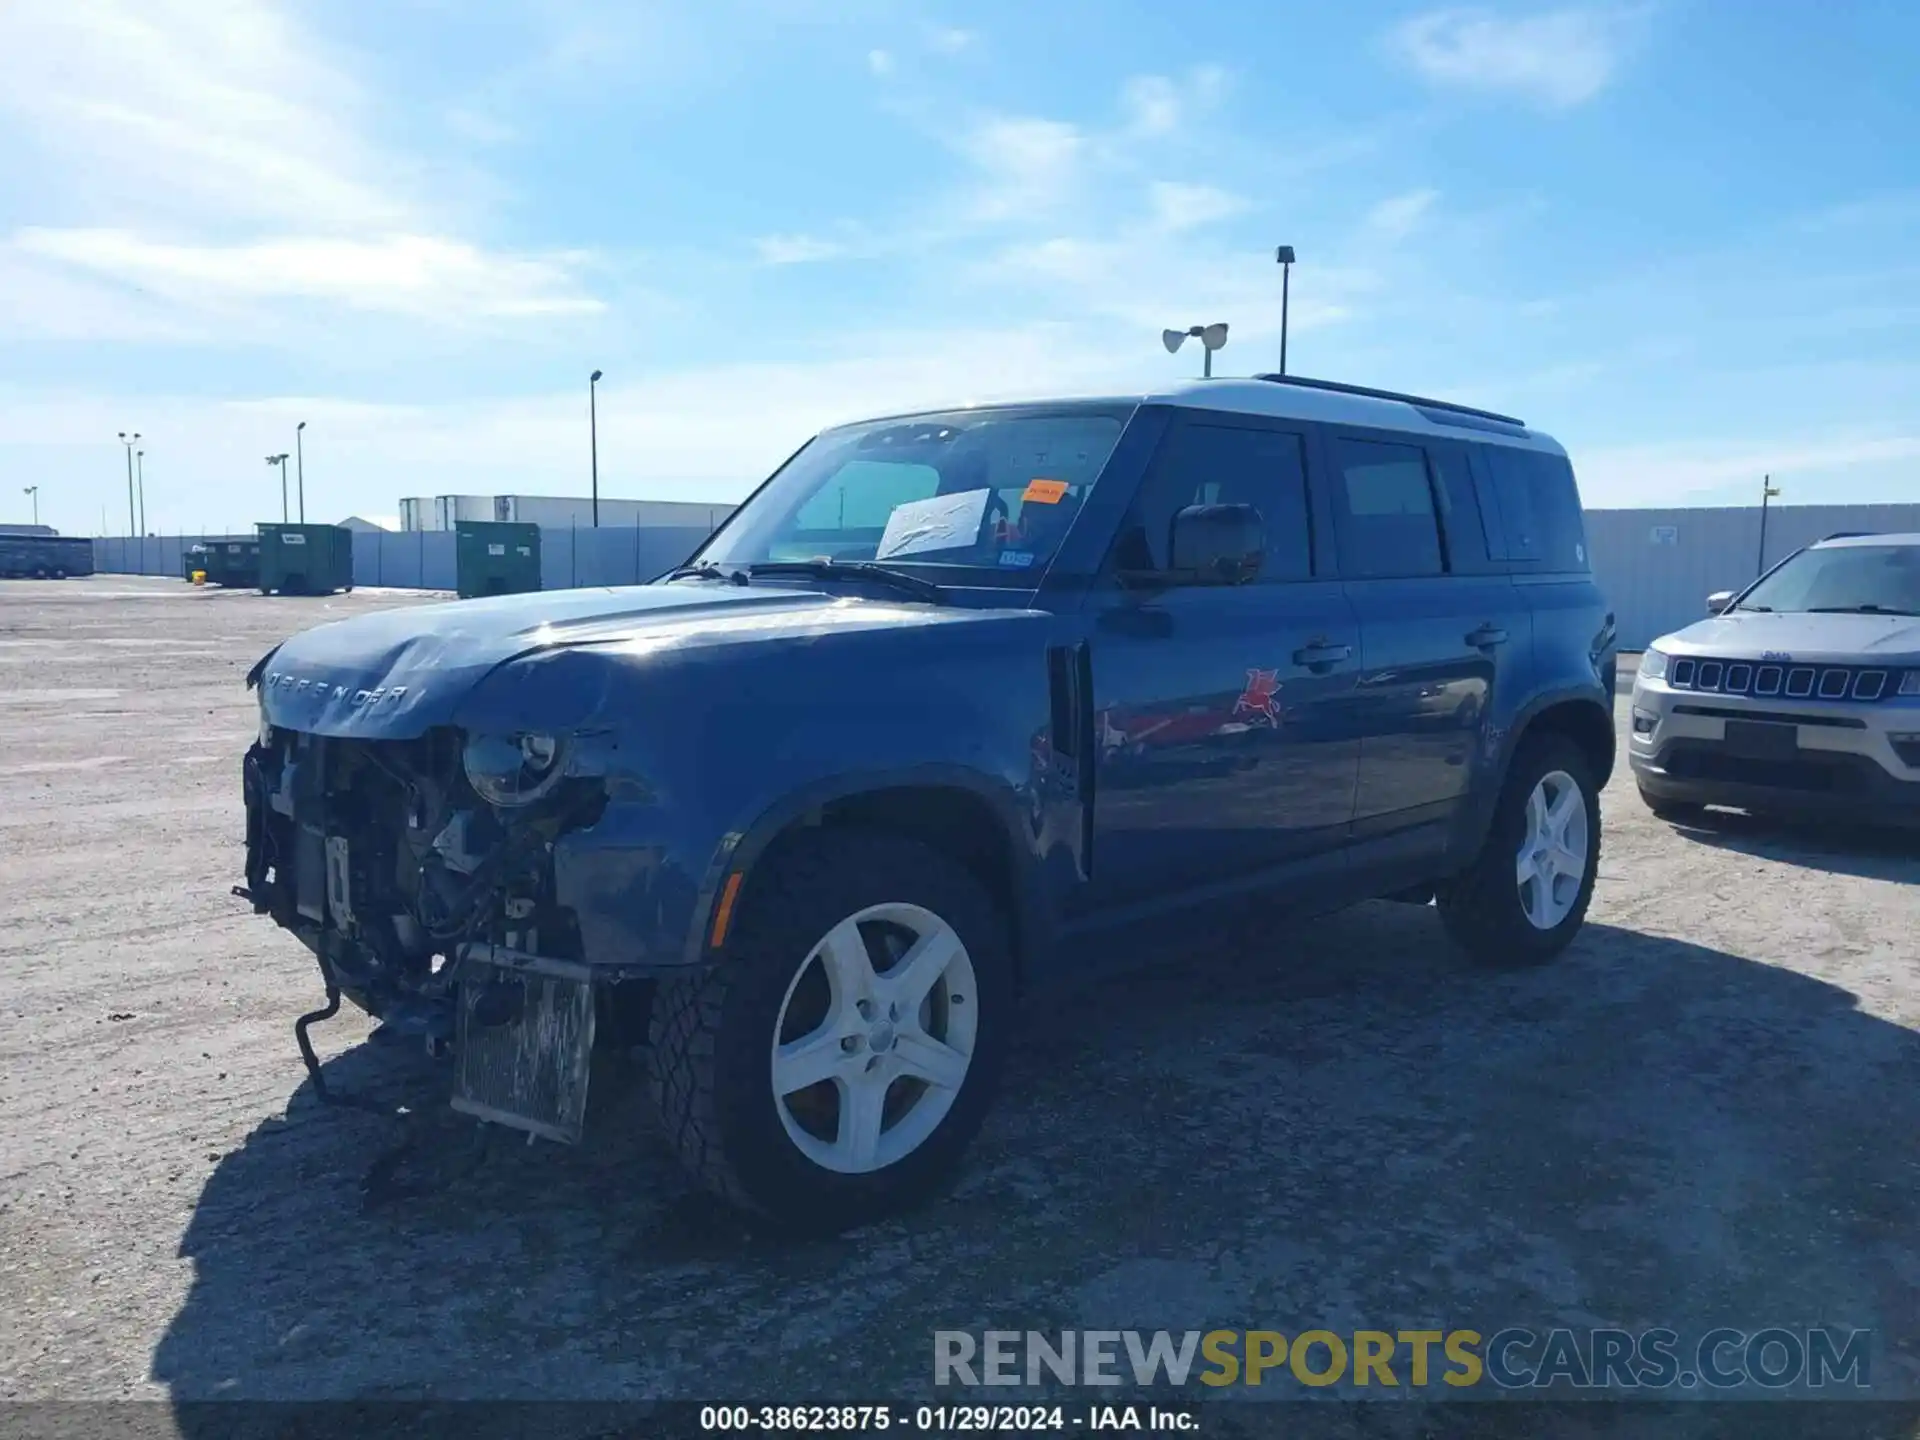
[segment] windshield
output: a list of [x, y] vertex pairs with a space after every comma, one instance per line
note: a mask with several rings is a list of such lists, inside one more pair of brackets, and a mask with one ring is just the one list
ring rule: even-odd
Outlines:
[[1013, 583], [1033, 578], [1051, 559], [1120, 437], [1126, 416], [1110, 408], [1060, 407], [1043, 411], [979, 409], [868, 423], [824, 432], [787, 463], [688, 564], [730, 567], [827, 559], [974, 573], [929, 576], [968, 584]]
[[1850, 545], [1806, 550], [1786, 561], [1739, 602], [1738, 609], [1786, 612], [1846, 612], [1920, 615], [1920, 545]]

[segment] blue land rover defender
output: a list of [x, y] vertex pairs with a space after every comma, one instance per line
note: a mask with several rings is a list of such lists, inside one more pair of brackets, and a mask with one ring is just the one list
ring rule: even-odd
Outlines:
[[1157, 922], [1253, 897], [1319, 911], [1377, 896], [1433, 902], [1448, 936], [1488, 965], [1530, 965], [1561, 951], [1584, 921], [1599, 858], [1599, 792], [1614, 765], [1614, 626], [1588, 567], [1576, 480], [1560, 446], [1514, 419], [1461, 406], [1320, 381], [1262, 376], [1184, 384], [1163, 393], [910, 414], [827, 430], [800, 449], [681, 567], [648, 586], [521, 595], [386, 611], [325, 625], [285, 641], [255, 666], [261, 733], [245, 759], [246, 897], [315, 952], [331, 1013], [341, 995], [447, 1058], [456, 1109], [561, 1141], [581, 1137], [593, 1045], [644, 1037], [656, 1101], [679, 1155], [719, 1195], [782, 1226], [837, 1230], [937, 1191], [982, 1123], [1022, 991], [1117, 971]]

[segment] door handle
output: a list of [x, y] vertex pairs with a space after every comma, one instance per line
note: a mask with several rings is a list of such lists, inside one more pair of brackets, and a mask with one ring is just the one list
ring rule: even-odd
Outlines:
[[1352, 648], [1349, 644], [1332, 644], [1316, 641], [1295, 651], [1292, 658], [1295, 664], [1312, 669], [1324, 668], [1351, 658]]
[[1475, 648], [1488, 649], [1506, 643], [1509, 637], [1505, 629], [1489, 624], [1485, 624], [1470, 632], [1464, 637], [1467, 644]]

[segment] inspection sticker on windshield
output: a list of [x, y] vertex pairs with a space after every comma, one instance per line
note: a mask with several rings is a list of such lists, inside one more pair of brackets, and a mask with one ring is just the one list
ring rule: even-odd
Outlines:
[[1024, 503], [1059, 504], [1065, 496], [1068, 488], [1067, 482], [1053, 479], [1033, 478], [1021, 496]]
[[1022, 569], [1031, 567], [1035, 559], [1034, 553], [1029, 551], [1006, 550], [999, 555], [998, 562], [1000, 567]]
[[895, 507], [890, 514], [874, 556], [876, 560], [922, 552], [969, 548], [978, 542], [991, 490], [979, 489], [914, 501]]

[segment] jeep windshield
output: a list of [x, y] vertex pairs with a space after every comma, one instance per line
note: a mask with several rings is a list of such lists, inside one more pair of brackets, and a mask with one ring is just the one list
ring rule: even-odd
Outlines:
[[1741, 599], [1736, 609], [1747, 611], [1920, 615], [1920, 544], [1890, 544], [1886, 545], [1843, 545], [1805, 550], [1790, 558]]
[[786, 463], [677, 574], [729, 579], [794, 575], [872, 579], [875, 566], [939, 584], [1031, 585], [1048, 565], [1112, 452], [1127, 419], [1125, 408], [1081, 405], [971, 409], [859, 424], [823, 432]]

